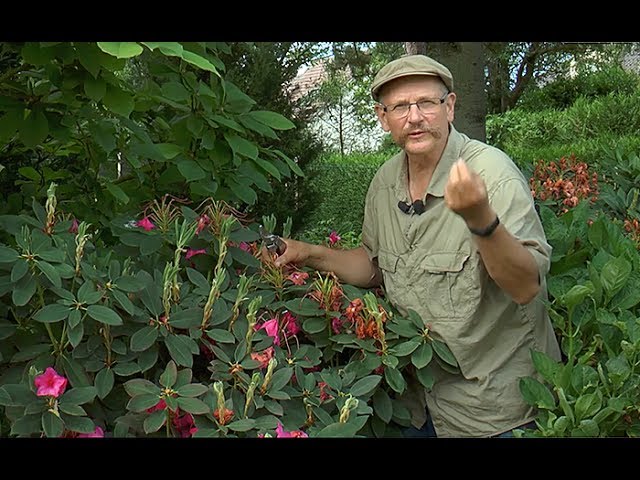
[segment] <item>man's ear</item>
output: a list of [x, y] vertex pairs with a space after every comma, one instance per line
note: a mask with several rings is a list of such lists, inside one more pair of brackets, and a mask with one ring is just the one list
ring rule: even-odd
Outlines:
[[385, 132], [389, 132], [390, 130], [387, 119], [386, 113], [381, 105], [377, 103], [374, 108], [381, 126]]
[[448, 122], [451, 123], [454, 121], [455, 115], [455, 106], [456, 98], [457, 98], [455, 93], [451, 92], [447, 98], [446, 102], [447, 116]]

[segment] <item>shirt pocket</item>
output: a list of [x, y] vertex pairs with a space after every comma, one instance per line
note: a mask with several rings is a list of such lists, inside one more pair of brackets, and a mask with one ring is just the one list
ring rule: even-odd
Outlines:
[[403, 299], [403, 293], [406, 288], [406, 278], [403, 282], [403, 276], [397, 270], [400, 257], [399, 255], [386, 251], [380, 250], [378, 254], [378, 265], [382, 272], [384, 284], [384, 288], [387, 295], [392, 302], [397, 305], [402, 303]]
[[445, 320], [459, 320], [467, 318], [476, 310], [480, 295], [480, 289], [475, 280], [476, 269], [469, 253], [459, 252], [438, 252], [427, 255], [420, 264], [420, 273], [424, 276], [419, 283], [425, 288], [423, 296], [426, 305], [434, 318]]

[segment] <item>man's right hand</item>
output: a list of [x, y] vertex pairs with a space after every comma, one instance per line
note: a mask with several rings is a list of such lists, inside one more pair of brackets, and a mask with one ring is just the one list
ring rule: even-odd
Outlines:
[[275, 266], [280, 267], [291, 263], [298, 267], [302, 267], [306, 266], [306, 263], [309, 258], [312, 245], [307, 243], [290, 239], [282, 238], [282, 240], [285, 244], [286, 247], [283, 253], [278, 256], [275, 260]]

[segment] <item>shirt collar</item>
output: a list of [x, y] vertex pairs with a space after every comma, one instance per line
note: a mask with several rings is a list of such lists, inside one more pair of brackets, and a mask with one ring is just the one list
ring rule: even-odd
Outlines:
[[[437, 164], [432, 176], [430, 183], [427, 189], [427, 195], [431, 195], [435, 197], [443, 197], [445, 187], [447, 183], [451, 167], [460, 157], [464, 141], [462, 136], [451, 123], [447, 144], [440, 159]], [[408, 174], [406, 156], [406, 152], [401, 152], [400, 166], [396, 180], [395, 193], [399, 200], [407, 202], [410, 196], [408, 188]]]

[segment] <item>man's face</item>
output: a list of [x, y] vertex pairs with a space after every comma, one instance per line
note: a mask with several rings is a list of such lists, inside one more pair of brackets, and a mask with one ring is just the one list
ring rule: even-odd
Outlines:
[[[380, 105], [376, 105], [376, 111], [381, 125], [385, 131], [390, 133], [395, 143], [406, 151], [410, 155], [440, 155], [446, 144], [448, 133], [448, 125], [454, 118], [455, 93], [451, 93], [445, 96], [447, 91], [445, 86], [437, 77], [425, 76], [409, 76], [393, 80], [384, 86], [379, 100], [387, 109]], [[420, 102], [421, 109], [416, 105], [410, 105], [407, 112], [406, 104]], [[444, 102], [439, 102], [444, 96]]]

